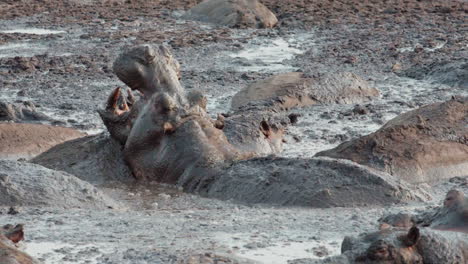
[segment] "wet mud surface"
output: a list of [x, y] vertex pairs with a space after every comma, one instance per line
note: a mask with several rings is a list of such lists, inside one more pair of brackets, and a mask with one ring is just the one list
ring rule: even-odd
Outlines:
[[[208, 96], [208, 113], [213, 116], [231, 111], [231, 97], [248, 85], [278, 73], [300, 71], [311, 77], [332, 72], [354, 72], [380, 91], [380, 97], [359, 105], [333, 104], [291, 109], [287, 112], [298, 114], [298, 122], [288, 128], [284, 150], [279, 156], [291, 158], [314, 156], [318, 152], [332, 148], [343, 142], [374, 132], [393, 117], [426, 104], [448, 100], [453, 96], [468, 96], [468, 25], [466, 21], [467, 1], [348, 1], [261, 1], [278, 16], [278, 26], [272, 29], [229, 28], [180, 19], [184, 12], [200, 1], [69, 1], [4, 1], [0, 6], [0, 101], [7, 103], [32, 102], [38, 111], [51, 118], [41, 123], [67, 126], [93, 135], [105, 130], [96, 110], [103, 107], [109, 93], [117, 86], [124, 86], [112, 72], [112, 63], [124, 47], [146, 43], [164, 43], [171, 47], [182, 68], [182, 84], [189, 91], [197, 88]], [[210, 253], [241, 258], [264, 263], [287, 263], [296, 259], [316, 259], [338, 254], [343, 237], [377, 229], [377, 219], [384, 214], [415, 210], [440, 205], [446, 192], [454, 186], [467, 192], [466, 176], [430, 185], [422, 184], [434, 198], [428, 203], [401, 204], [385, 208], [343, 208], [321, 209], [257, 206], [248, 206], [232, 202], [201, 198], [166, 185], [134, 186], [111, 184], [97, 186], [101, 191], [124, 204], [123, 208], [98, 210], [70, 209], [19, 208], [19, 214], [9, 216], [7, 207], [0, 210], [0, 223], [25, 223], [26, 238], [23, 245], [25, 251], [47, 263], [177, 263], [192, 255]]]

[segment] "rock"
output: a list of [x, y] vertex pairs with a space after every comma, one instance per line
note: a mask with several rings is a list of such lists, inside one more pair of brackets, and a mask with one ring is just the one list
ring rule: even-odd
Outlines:
[[333, 103], [346, 104], [359, 103], [367, 101], [379, 95], [379, 90], [369, 87], [368, 83], [357, 75], [348, 72], [331, 74], [315, 78], [308, 77], [300, 72], [291, 72], [276, 75], [252, 84], [239, 92], [232, 98], [231, 109], [237, 109], [243, 106], [261, 101], [267, 101], [271, 106], [282, 109], [307, 106], [317, 104], [329, 104]]
[[343, 143], [336, 148], [318, 153], [317, 156], [327, 156], [335, 158], [348, 159], [373, 168], [385, 171], [395, 176], [411, 183], [430, 182], [460, 176], [466, 176], [468, 169], [468, 143], [467, 139], [468, 131], [467, 123], [468, 117], [468, 97], [463, 98], [457, 98], [441, 103], [431, 104], [403, 114], [391, 120], [377, 131], [366, 136]]
[[132, 175], [129, 169], [124, 162], [120, 144], [104, 134], [89, 136], [65, 142], [52, 148], [33, 159], [32, 162], [46, 167], [51, 169], [65, 171], [93, 184], [101, 184], [112, 181], [133, 181]]
[[56, 145], [64, 142], [70, 140], [85, 136], [85, 134], [74, 129], [61, 127], [37, 124], [0, 123], [0, 159], [6, 159], [31, 158], [47, 150]]
[[32, 121], [51, 121], [51, 118], [42, 113], [38, 112], [35, 106], [32, 102], [24, 102], [21, 104], [15, 104], [0, 102], [0, 121], [12, 121], [16, 122], [27, 121], [31, 122]]
[[118, 204], [90, 184], [79, 179], [74, 176], [64, 172], [54, 171], [38, 165], [25, 162], [20, 162], [0, 160], [0, 206], [36, 206], [67, 208], [119, 208]]
[[415, 200], [428, 200], [428, 195], [404, 182], [395, 180], [391, 175], [372, 170], [349, 161], [324, 158], [302, 159], [279, 158], [267, 157], [237, 162], [226, 168], [218, 176], [211, 180], [207, 189], [199, 192], [200, 194], [221, 199], [231, 199], [248, 203], [262, 203], [269, 204], [302, 206], [322, 208], [335, 207], [351, 207], [375, 205], [380, 206]]
[[275, 15], [266, 7], [257, 0], [206, 0], [187, 11], [187, 13], [182, 16], [183, 19], [194, 20], [211, 23], [223, 26], [234, 27], [268, 28], [274, 27], [278, 21]]

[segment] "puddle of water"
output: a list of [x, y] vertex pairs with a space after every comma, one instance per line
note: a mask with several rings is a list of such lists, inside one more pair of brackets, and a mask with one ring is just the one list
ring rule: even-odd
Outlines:
[[9, 58], [18, 56], [21, 57], [30, 57], [43, 54], [48, 53], [53, 56], [69, 56], [73, 53], [63, 53], [57, 52], [53, 50], [48, 46], [43, 44], [29, 43], [25, 43], [13, 43], [4, 45], [0, 45], [0, 58]]
[[[332, 241], [336, 243], [312, 242], [305, 242], [301, 243], [299, 242], [285, 243], [280, 245], [263, 248], [259, 249], [242, 251], [236, 255], [264, 263], [273, 264], [286, 264], [289, 260], [305, 258], [314, 259], [319, 259], [330, 256], [334, 255], [338, 255], [340, 252], [340, 245], [341, 241]], [[314, 253], [314, 249], [320, 247], [324, 249], [329, 253], [325, 256], [319, 257]]]
[[282, 38], [278, 38], [265, 45], [251, 45], [251, 47], [234, 54], [228, 54], [228, 56], [234, 59], [241, 59], [241, 65], [235, 69], [241, 71], [274, 72], [284, 70], [289, 70], [289, 71], [297, 69], [287, 64], [283, 64], [284, 60], [292, 59], [295, 55], [302, 54], [304, 51], [298, 48], [291, 46], [293, 40], [291, 39], [287, 41]]
[[11, 34], [16, 33], [27, 34], [44, 35], [55, 34], [59, 34], [66, 33], [66, 31], [57, 30], [53, 30], [37, 28], [17, 28], [19, 29], [4, 30], [0, 31], [0, 33], [4, 33]]
[[[237, 256], [262, 263], [269, 264], [287, 264], [288, 260], [301, 259], [301, 258], [318, 259], [340, 254], [342, 237], [337, 237], [336, 234], [327, 234], [328, 238], [321, 241], [290, 242], [282, 241], [271, 243], [265, 246], [261, 246], [263, 243], [259, 243], [260, 247], [247, 248], [246, 245], [258, 242], [249, 237], [249, 234], [235, 234], [217, 233], [215, 239], [218, 240], [223, 245], [234, 251]], [[314, 252], [320, 247], [322, 252], [327, 252], [323, 256], [319, 256]]]

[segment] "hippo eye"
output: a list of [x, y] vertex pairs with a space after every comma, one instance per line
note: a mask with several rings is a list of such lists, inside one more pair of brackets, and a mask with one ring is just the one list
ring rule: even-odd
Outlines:
[[373, 260], [388, 260], [390, 256], [389, 250], [387, 244], [385, 244], [385, 242], [380, 241], [370, 247], [368, 251], [368, 257]]

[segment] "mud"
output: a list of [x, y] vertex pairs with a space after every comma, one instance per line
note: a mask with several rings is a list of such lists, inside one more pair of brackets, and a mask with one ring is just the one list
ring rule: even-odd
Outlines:
[[[40, 3], [33, 1], [3, 1], [0, 10], [0, 98], [7, 103], [31, 101], [39, 111], [69, 127], [93, 134], [105, 130], [96, 110], [103, 107], [109, 93], [117, 86], [123, 85], [112, 72], [112, 63], [123, 47], [146, 43], [165, 43], [172, 47], [176, 58], [181, 62], [183, 86], [188, 90], [198, 89], [208, 96], [208, 112], [214, 118], [220, 113], [229, 113], [232, 95], [251, 84], [282, 72], [301, 71], [310, 76], [334, 72], [354, 72], [382, 93], [380, 97], [359, 105], [328, 105], [289, 110], [285, 115], [298, 114], [297, 122], [288, 128], [281, 156], [289, 158], [310, 158], [318, 152], [335, 147], [345, 141], [372, 133], [396, 116], [424, 105], [448, 100], [455, 95], [467, 96], [465, 68], [467, 53], [466, 22], [467, 1], [286, 1], [266, 0], [262, 1], [278, 18], [278, 25], [272, 29], [233, 29], [181, 19], [182, 14], [200, 1], [63, 1], [47, 0]], [[23, 244], [26, 252], [48, 263], [178, 263], [194, 256], [199, 259], [207, 253], [211, 259], [230, 257], [265, 263], [285, 263], [299, 259], [310, 262], [328, 255], [340, 254], [340, 244], [346, 234], [352, 236], [376, 230], [380, 216], [401, 212], [424, 211], [441, 204], [448, 189], [466, 186], [466, 175], [449, 180], [420, 185], [431, 190], [432, 200], [377, 207], [310, 209], [292, 207], [250, 206], [184, 193], [173, 187], [152, 182], [143, 187], [117, 183], [97, 187], [115, 200], [126, 204], [126, 210], [99, 209], [95, 210], [19, 207], [17, 216], [6, 214], [9, 208], [1, 208], [0, 223], [25, 223], [26, 235]], [[82, 168], [102, 166], [91, 155], [69, 171], [84, 179], [99, 182], [110, 175], [87, 175]], [[119, 153], [103, 140], [99, 148], [107, 155]], [[73, 163], [71, 158], [55, 168], [66, 170]], [[109, 166], [104, 164], [104, 172], [109, 171]]]

